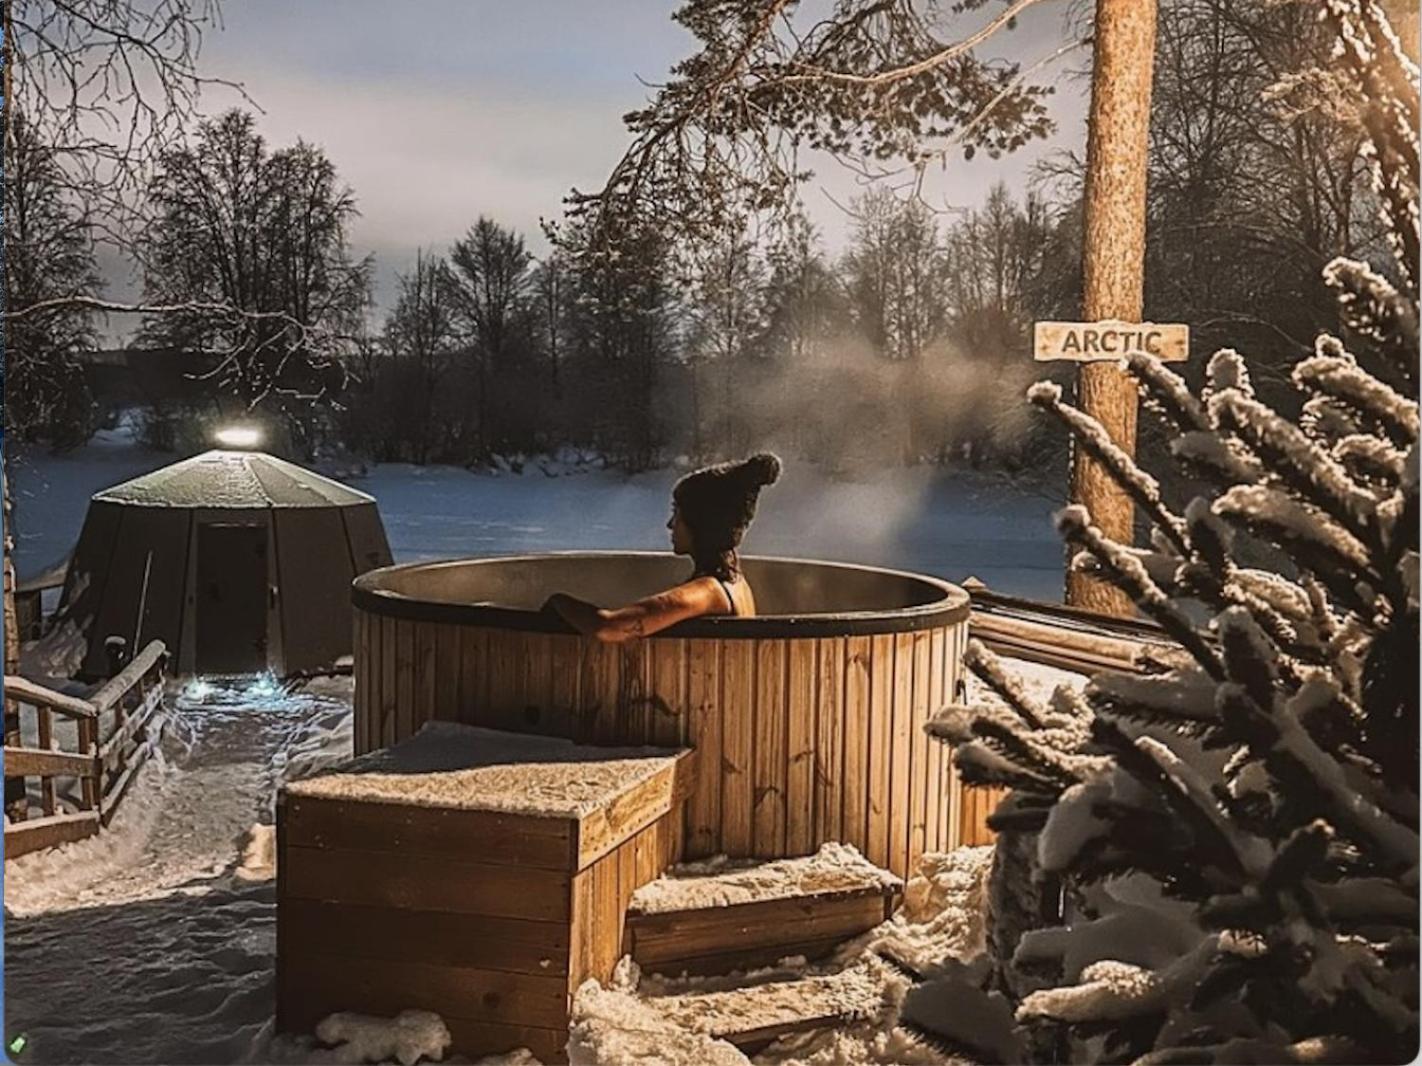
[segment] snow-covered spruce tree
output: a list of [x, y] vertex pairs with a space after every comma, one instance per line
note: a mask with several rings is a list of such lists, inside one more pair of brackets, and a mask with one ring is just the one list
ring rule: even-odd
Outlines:
[[[1199, 395], [1153, 358], [1129, 361], [1147, 406], [1168, 423], [1174, 457], [1213, 490], [1177, 512], [1162, 498], [1158, 485], [1050, 384], [1035, 385], [1030, 400], [1062, 421], [1083, 447], [1105, 464], [1152, 524], [1151, 546], [1143, 550], [1109, 541], [1080, 506], [1059, 513], [1058, 526], [1085, 565], [1127, 592], [1180, 646], [1138, 674], [1100, 673], [1079, 693], [1059, 691], [1048, 708], [1032, 704], [981, 646], [970, 647], [969, 666], [1001, 696], [1003, 705], [952, 708], [933, 728], [961, 745], [956, 760], [966, 782], [1013, 787], [994, 824], [1034, 844], [1039, 877], [1060, 878], [1068, 903], [1064, 925], [997, 938], [1017, 945], [992, 998], [1014, 1008], [1021, 1049], [1072, 1060], [1167, 1062], [1410, 1061], [1418, 1052], [1418, 402], [1418, 77], [1373, 0], [1330, 0], [1322, 6], [1340, 38], [1333, 81], [1355, 94], [1375, 171], [1378, 205], [1396, 263], [1392, 280], [1360, 262], [1336, 260], [1324, 275], [1338, 296], [1342, 336], [1323, 335], [1291, 376], [1304, 401], [1295, 420], [1258, 401], [1243, 358], [1229, 349], [1212, 357]], [[927, 988], [910, 1021], [934, 1029], [929, 1003], [946, 1001]], [[945, 1023], [938, 1030], [963, 1043], [963, 1028]]]

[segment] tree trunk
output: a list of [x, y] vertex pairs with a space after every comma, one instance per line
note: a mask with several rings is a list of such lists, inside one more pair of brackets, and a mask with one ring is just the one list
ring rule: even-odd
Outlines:
[[[0, 542], [3, 546], [3, 619], [4, 641], [3, 666], [5, 675], [18, 675], [20, 647], [15, 599], [15, 573], [13, 563], [13, 543], [10, 530], [11, 514], [11, 501], [5, 464], [0, 461], [0, 494], [3, 498], [3, 505], [0, 509]], [[23, 777], [5, 777], [4, 808], [14, 821], [24, 818], [25, 798], [25, 785]], [[4, 703], [4, 742], [7, 747], [21, 745], [19, 711], [17, 705], [7, 700]]]
[[[1147, 158], [1156, 20], [1156, 0], [1097, 0], [1085, 200], [1084, 279], [1083, 319], [1090, 321], [1113, 319], [1137, 323], [1142, 317]], [[1137, 394], [1132, 377], [1111, 363], [1084, 363], [1079, 371], [1077, 405], [1104, 425], [1111, 438], [1129, 454], [1135, 454]], [[1127, 544], [1133, 541], [1134, 506], [1101, 466], [1073, 445], [1070, 501], [1086, 505], [1095, 524], [1109, 537]], [[1068, 572], [1065, 598], [1071, 604], [1124, 617], [1135, 612], [1126, 594], [1087, 575]]]
[[[0, 549], [3, 553], [3, 631], [4, 641], [3, 666], [5, 675], [18, 674], [20, 648], [15, 598], [15, 576], [12, 553], [13, 545], [10, 531], [11, 501], [8, 483], [7, 460], [0, 456]], [[3, 42], [0, 63], [3, 67], [3, 137], [5, 169], [9, 169], [12, 122], [12, 37], [10, 0], [5, 0], [3, 7]], [[5, 778], [4, 809], [22, 817], [25, 804], [24, 778]], [[18, 707], [8, 701], [4, 701], [4, 744], [18, 746], [20, 742]], [[3, 433], [0, 433], [0, 447], [3, 447]]]

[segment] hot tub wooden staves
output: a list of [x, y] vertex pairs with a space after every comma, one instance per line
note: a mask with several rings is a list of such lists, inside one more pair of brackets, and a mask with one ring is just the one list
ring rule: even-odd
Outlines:
[[809, 854], [827, 840], [855, 844], [869, 860], [907, 877], [921, 854], [975, 841], [980, 831], [978, 805], [964, 803], [948, 748], [926, 736], [922, 727], [932, 712], [952, 700], [961, 677], [968, 616], [967, 594], [946, 582], [871, 568], [784, 560], [746, 560], [763, 614], [753, 619], [702, 619], [620, 647], [579, 638], [536, 608], [547, 594], [561, 589], [604, 604], [632, 598], [684, 577], [684, 565], [669, 556], [625, 553], [545, 556], [394, 567], [365, 576], [355, 586], [356, 751], [365, 753], [405, 739], [430, 719], [566, 737], [582, 743], [673, 745], [694, 748], [698, 769], [683, 828], [686, 857], [713, 855], [775, 858]]

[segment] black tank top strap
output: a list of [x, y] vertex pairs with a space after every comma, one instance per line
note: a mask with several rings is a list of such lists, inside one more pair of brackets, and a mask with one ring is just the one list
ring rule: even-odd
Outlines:
[[721, 578], [716, 579], [726, 594], [730, 609], [729, 613], [732, 617], [738, 615], [738, 607], [731, 588], [731, 583]]

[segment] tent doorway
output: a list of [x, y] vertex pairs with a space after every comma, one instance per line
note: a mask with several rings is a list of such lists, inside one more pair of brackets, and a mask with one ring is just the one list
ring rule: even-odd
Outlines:
[[269, 573], [268, 562], [268, 533], [266, 525], [234, 524], [201, 524], [198, 528], [195, 671], [200, 674], [237, 674], [262, 672], [268, 666], [267, 629]]

